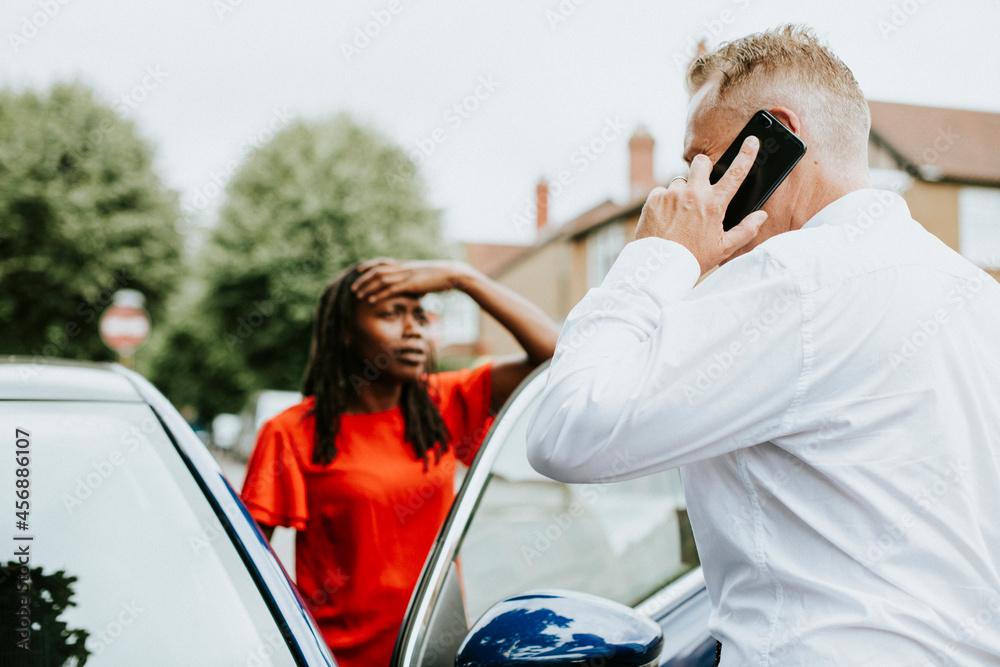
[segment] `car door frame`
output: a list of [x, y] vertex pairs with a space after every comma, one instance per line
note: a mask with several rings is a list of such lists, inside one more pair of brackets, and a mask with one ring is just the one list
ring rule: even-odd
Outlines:
[[[390, 663], [391, 667], [417, 667], [427, 632], [432, 625], [435, 608], [446, 584], [450, 569], [467, 530], [484, 495], [483, 491], [503, 446], [489, 446], [493, 443], [505, 443], [520, 415], [544, 389], [544, 382], [532, 382], [547, 371], [548, 364], [543, 364], [523, 380], [499, 413], [471, 465], [424, 566], [406, 612]], [[710, 605], [700, 565], [668, 584], [634, 608], [664, 626], [672, 619], [683, 615], [690, 631], [690, 624], [706, 617]], [[691, 640], [688, 634], [677, 641], [666, 638], [671, 647], [669, 652], [665, 651], [663, 665], [675, 666], [703, 664], [706, 642], [701, 639]]]
[[[546, 372], [548, 364], [544, 363], [532, 371], [518, 386], [499, 412], [472, 462], [423, 568], [408, 606], [397, 640], [390, 665], [394, 667], [415, 666], [421, 642], [430, 623], [432, 612], [445, 583], [449, 568], [482, 497], [482, 491], [491, 474], [493, 464], [503, 447], [489, 446], [491, 442], [504, 442], [512, 429], [515, 419], [504, 418], [511, 413], [518, 414], [542, 391], [543, 385], [531, 381]], [[468, 500], [473, 495], [474, 501]]]

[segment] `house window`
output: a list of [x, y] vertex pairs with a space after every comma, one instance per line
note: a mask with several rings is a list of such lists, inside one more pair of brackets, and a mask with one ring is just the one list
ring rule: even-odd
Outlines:
[[421, 303], [429, 316], [430, 324], [427, 335], [438, 349], [457, 344], [472, 344], [479, 338], [479, 307], [471, 297], [459, 291], [447, 291], [449, 292], [428, 294], [421, 299]]
[[599, 286], [610, 269], [626, 242], [624, 226], [613, 223], [604, 226], [592, 234], [587, 239], [587, 284], [588, 288]]
[[959, 241], [961, 254], [970, 261], [983, 268], [1000, 269], [1000, 189], [980, 187], [963, 187], [959, 194]]

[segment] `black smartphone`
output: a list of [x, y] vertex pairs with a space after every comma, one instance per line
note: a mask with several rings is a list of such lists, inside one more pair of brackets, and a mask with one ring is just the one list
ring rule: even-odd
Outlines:
[[803, 141], [765, 110], [759, 110], [754, 115], [713, 167], [709, 182], [714, 184], [722, 177], [738, 154], [743, 143], [748, 136], [757, 136], [760, 146], [754, 164], [728, 206], [724, 220], [724, 229], [728, 231], [737, 225], [749, 214], [760, 209], [806, 152], [806, 146]]

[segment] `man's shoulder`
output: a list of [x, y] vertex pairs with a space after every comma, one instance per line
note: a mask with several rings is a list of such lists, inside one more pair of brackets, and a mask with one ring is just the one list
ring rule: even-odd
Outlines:
[[866, 199], [855, 197], [851, 206], [842, 206], [831, 216], [827, 216], [817, 224], [808, 224], [800, 229], [779, 234], [767, 240], [756, 249], [788, 270], [803, 291], [811, 291], [883, 271], [897, 271], [945, 274], [960, 277], [968, 273], [969, 263], [913, 219], [902, 200], [893, 195], [902, 206], [884, 206], [880, 199], [870, 196]]

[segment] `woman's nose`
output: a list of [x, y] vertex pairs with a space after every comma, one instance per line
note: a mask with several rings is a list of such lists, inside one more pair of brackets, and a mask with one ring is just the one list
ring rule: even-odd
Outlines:
[[423, 330], [423, 326], [416, 316], [412, 315], [406, 315], [404, 322], [404, 335], [412, 337], [422, 337]]

